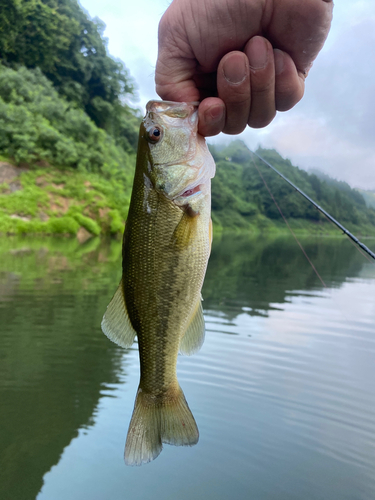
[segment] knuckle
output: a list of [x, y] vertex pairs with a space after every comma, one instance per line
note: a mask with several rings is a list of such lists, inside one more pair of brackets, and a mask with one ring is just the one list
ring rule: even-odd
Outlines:
[[276, 82], [276, 91], [275, 93], [276, 109], [280, 111], [286, 111], [290, 109], [296, 105], [302, 98], [304, 93], [304, 78], [299, 78], [296, 74], [292, 79], [290, 78], [283, 81]]
[[301, 99], [302, 97], [301, 93], [294, 90], [287, 90], [281, 91], [276, 94], [276, 109], [279, 111], [287, 111], [294, 107]]
[[226, 106], [239, 106], [237, 107], [249, 106], [250, 101], [251, 97], [250, 90], [250, 86], [248, 85], [245, 87], [233, 87], [229, 89], [228, 88], [224, 89], [218, 89], [218, 96], [225, 102]]
[[240, 134], [246, 127], [249, 113], [249, 107], [243, 108], [237, 108], [227, 109], [227, 114], [225, 124], [223, 132], [230, 135]]
[[251, 82], [251, 91], [252, 95], [255, 95], [260, 96], [273, 94], [275, 89], [275, 83], [274, 79], [269, 79], [265, 80], [259, 81], [256, 80]]
[[230, 135], [236, 135], [241, 133], [246, 128], [246, 124], [244, 125], [239, 126], [238, 124], [229, 124], [225, 126], [223, 130], [224, 133]]
[[263, 128], [270, 124], [272, 122], [276, 115], [276, 110], [269, 110], [268, 113], [264, 113], [255, 115], [253, 116], [251, 115], [249, 119], [248, 124], [251, 128]]

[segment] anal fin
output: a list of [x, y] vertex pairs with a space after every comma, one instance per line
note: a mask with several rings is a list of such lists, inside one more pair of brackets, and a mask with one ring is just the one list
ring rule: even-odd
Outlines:
[[124, 297], [123, 290], [122, 279], [114, 295], [107, 308], [102, 320], [101, 327], [104, 334], [111, 340], [120, 346], [127, 348], [133, 344], [136, 333], [131, 323], [127, 310]]

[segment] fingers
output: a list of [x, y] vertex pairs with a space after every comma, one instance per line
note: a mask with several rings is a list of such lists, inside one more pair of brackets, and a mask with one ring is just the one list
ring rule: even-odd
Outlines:
[[305, 75], [298, 71], [292, 59], [287, 53], [277, 49], [273, 49], [270, 43], [263, 37], [257, 36], [251, 39], [244, 48], [244, 52], [232, 52], [223, 57], [218, 66], [217, 79], [217, 89], [218, 97], [205, 99], [201, 103], [199, 109], [199, 132], [205, 136], [216, 135], [221, 132], [229, 134], [237, 134], [243, 131], [247, 125], [253, 128], [259, 128], [267, 126], [273, 119], [277, 111], [286, 111], [292, 108], [303, 96]]
[[198, 111], [199, 117], [198, 115], [199, 133], [204, 136], [207, 137], [216, 135], [223, 131], [225, 125], [225, 121], [226, 111], [224, 102], [218, 98], [208, 98], [203, 100], [200, 104]]
[[225, 55], [220, 61], [217, 72], [217, 87], [218, 97], [224, 102], [226, 110], [226, 117], [223, 132], [230, 134], [237, 134], [243, 131], [247, 124], [250, 108], [251, 99], [250, 92], [250, 71], [248, 57], [242, 52], [234, 51]]
[[250, 64], [251, 76], [250, 80], [251, 86], [251, 102], [250, 113], [247, 121], [248, 125], [254, 128], [259, 128], [267, 126], [273, 119], [276, 115], [275, 98], [275, 71], [273, 49], [271, 44], [264, 37], [256, 36], [251, 39], [246, 45], [244, 51], [248, 58]]
[[275, 69], [276, 76], [275, 83], [275, 101], [276, 109], [280, 111], [286, 111], [290, 109], [302, 99], [304, 92], [305, 76], [302, 72], [298, 72], [296, 67], [291, 57], [286, 53], [280, 50], [274, 49]]
[[[217, 86], [218, 96], [222, 101], [225, 107], [225, 123], [222, 132], [229, 134], [237, 134], [243, 131], [248, 125], [254, 128], [264, 127], [272, 121], [276, 114], [275, 99], [275, 69], [272, 45], [263, 37], [255, 36], [246, 45], [243, 52], [231, 52], [222, 58], [218, 66], [217, 79]], [[205, 114], [205, 121], [201, 129], [214, 135], [209, 125], [209, 115]], [[219, 104], [211, 102], [211, 107]], [[217, 123], [214, 130], [218, 129]]]
[[[247, 2], [192, 0], [173, 0], [159, 23], [158, 57], [155, 74], [156, 90], [162, 99], [178, 101], [201, 101], [199, 109], [199, 131], [205, 135], [215, 135], [221, 131], [231, 134], [238, 134], [248, 125], [256, 128], [265, 126], [271, 122], [277, 110], [285, 111], [291, 108], [302, 98], [304, 90], [304, 77], [325, 41], [331, 24], [333, 0], [283, 0], [264, 2], [253, 2], [255, 7], [250, 9]], [[265, 37], [254, 36], [261, 32]], [[276, 50], [271, 49], [270, 40]]]

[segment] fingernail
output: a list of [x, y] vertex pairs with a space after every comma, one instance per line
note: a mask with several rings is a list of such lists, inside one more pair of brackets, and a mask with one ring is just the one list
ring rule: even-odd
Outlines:
[[284, 68], [284, 56], [281, 50], [275, 49], [274, 52], [275, 72], [276, 75], [280, 75], [283, 72]]
[[244, 81], [247, 76], [247, 69], [245, 61], [245, 58], [243, 54], [232, 54], [228, 56], [223, 65], [223, 70], [224, 76], [227, 81], [232, 84], [239, 84]]
[[262, 69], [266, 66], [268, 58], [268, 54], [267, 45], [265, 41], [262, 37], [256, 36], [250, 41], [247, 52], [249, 59], [250, 67], [254, 70]]

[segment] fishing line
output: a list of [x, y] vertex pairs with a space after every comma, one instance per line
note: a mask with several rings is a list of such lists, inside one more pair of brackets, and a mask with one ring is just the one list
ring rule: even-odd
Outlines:
[[325, 288], [329, 288], [327, 286], [321, 277], [319, 273], [310, 259], [307, 254], [302, 245], [296, 236], [294, 232], [290, 226], [281, 209], [277, 203], [270, 189], [254, 160], [252, 159], [254, 165], [264, 183], [264, 184], [276, 206], [283, 219], [296, 241], [306, 258], [314, 271]]
[[[299, 246], [310, 265], [321, 282], [323, 286], [328, 292], [331, 299], [335, 300], [332, 294], [332, 290], [327, 286], [314, 265], [309, 257], [292, 229], [289, 224], [281, 209], [275, 199], [268, 185], [255, 162], [253, 157], [252, 161], [262, 180], [263, 180], [264, 184], [276, 206], [288, 228]], [[253, 153], [257, 156], [286, 180], [294, 187], [296, 187], [289, 181], [273, 167], [264, 160], [256, 153]], [[349, 321], [346, 316], [345, 312], [340, 305], [336, 301], [336, 305], [342, 316], [344, 318]], [[370, 260], [355, 244], [353, 241], [349, 240], [364, 256]], [[297, 187], [296, 189], [301, 192]]]
[[[375, 253], [373, 252], [357, 238], [327, 212], [286, 177], [267, 161], [263, 158], [256, 152], [251, 153], [261, 160], [261, 161], [275, 172], [282, 178], [300, 194], [312, 204], [329, 220], [334, 224], [340, 229], [357, 245], [375, 260]], [[259, 169], [256, 167], [259, 173], [260, 173]], [[254, 166], [256, 165], [253, 159]], [[269, 188], [266, 186], [270, 193]], [[263, 182], [265, 182], [262, 176]], [[283, 215], [284, 221], [285, 219]]]
[[362, 255], [370, 262], [373, 263], [372, 259], [364, 252], [363, 252], [361, 248], [359, 248], [350, 238], [349, 240], [350, 242], [361, 254]]
[[[307, 260], [331, 298], [336, 302], [336, 306], [343, 318], [349, 321], [344, 310], [343, 309], [332, 294], [332, 289], [329, 289], [322, 278], [309, 257], [292, 229], [278, 204], [275, 199], [268, 185], [255, 162], [252, 156], [252, 161], [254, 166], [258, 172], [264, 184], [282, 217], [294, 238], [305, 256]], [[343, 229], [346, 234], [352, 236], [349, 240], [362, 255], [367, 259], [372, 262], [370, 258], [355, 244], [358, 240], [348, 231], [332, 217], [318, 205], [306, 195], [303, 191], [298, 188], [274, 167], [265, 160], [259, 155], [253, 151], [253, 155], [257, 156], [258, 158], [273, 170], [301, 194], [326, 216], [327, 219], [335, 223], [335, 225]], [[361, 248], [365, 247], [366, 251], [375, 259], [375, 254], [364, 245], [360, 244]]]

